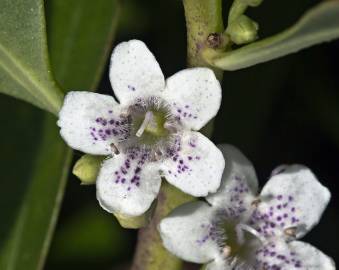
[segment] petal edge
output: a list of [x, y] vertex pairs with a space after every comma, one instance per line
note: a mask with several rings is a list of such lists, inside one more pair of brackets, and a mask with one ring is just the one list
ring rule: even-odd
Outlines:
[[121, 104], [127, 105], [138, 97], [157, 96], [161, 94], [165, 86], [165, 79], [158, 63], [154, 56], [143, 42], [139, 40], [129, 40], [131, 41], [119, 43], [112, 52], [109, 75], [111, 84], [114, 92]]

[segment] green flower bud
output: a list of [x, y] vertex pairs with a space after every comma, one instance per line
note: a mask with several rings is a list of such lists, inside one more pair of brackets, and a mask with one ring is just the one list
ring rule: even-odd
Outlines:
[[151, 219], [151, 217], [154, 211], [155, 205], [156, 203], [154, 202], [151, 206], [149, 210], [147, 211], [142, 215], [133, 217], [124, 215], [119, 213], [113, 213], [114, 215], [117, 219], [119, 223], [123, 228], [132, 229], [138, 229], [147, 226]]
[[105, 157], [103, 156], [95, 156], [86, 154], [81, 157], [76, 163], [73, 168], [73, 169], [72, 173], [78, 177], [81, 181], [81, 184], [86, 185], [94, 184], [98, 175], [101, 165]]
[[263, 1], [264, 0], [243, 0], [244, 4], [245, 4], [252, 7], [256, 7], [260, 5]]
[[230, 36], [231, 40], [238, 45], [252, 42], [257, 39], [258, 25], [258, 24], [248, 17], [244, 15], [242, 15], [231, 23], [228, 27], [226, 31]]

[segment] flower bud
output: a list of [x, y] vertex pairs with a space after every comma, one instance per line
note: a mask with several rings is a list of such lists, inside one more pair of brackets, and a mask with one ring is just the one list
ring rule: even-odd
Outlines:
[[73, 168], [73, 169], [72, 173], [78, 177], [81, 180], [81, 184], [86, 185], [94, 184], [98, 175], [101, 164], [105, 157], [101, 156], [97, 156], [85, 154], [76, 163]]
[[119, 213], [113, 213], [113, 214], [117, 219], [119, 223], [123, 228], [130, 229], [138, 229], [147, 226], [150, 221], [153, 214], [156, 203], [154, 202], [148, 210], [143, 214], [139, 216], [127, 216], [123, 214]]
[[231, 23], [227, 28], [227, 32], [230, 36], [231, 40], [238, 45], [243, 44], [249, 43], [257, 39], [258, 24], [248, 17], [244, 15], [242, 15]]
[[263, 1], [264, 0], [243, 0], [245, 4], [249, 5], [247, 6], [255, 7], [259, 6]]

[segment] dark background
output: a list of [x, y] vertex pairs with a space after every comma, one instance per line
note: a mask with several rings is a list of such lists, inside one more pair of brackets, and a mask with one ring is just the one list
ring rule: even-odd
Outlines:
[[[319, 178], [332, 192], [332, 200], [319, 225], [303, 239], [317, 247], [337, 261], [339, 257], [339, 252], [337, 248], [339, 221], [339, 208], [337, 180], [339, 176], [339, 125], [338, 56], [339, 41], [314, 47], [287, 57], [235, 72], [225, 72], [223, 83], [223, 101], [221, 109], [215, 120], [213, 140], [217, 143], [228, 143], [236, 145], [248, 156], [255, 166], [262, 186], [264, 185], [272, 169], [278, 165], [288, 163], [300, 163], [309, 166]], [[136, 241], [136, 231], [122, 229], [112, 216], [100, 208], [96, 200], [94, 186], [80, 186], [78, 181], [74, 176], [70, 176], [55, 236], [45, 269], [122, 269], [131, 262]], [[186, 63], [186, 45], [185, 24], [182, 4], [180, 0], [164, 1], [149, 0], [145, 1], [128, 0], [124, 1], [116, 40], [112, 46], [129, 39], [142, 39], [155, 55], [166, 77], [184, 68]], [[260, 37], [265, 37], [281, 31], [296, 21], [306, 9], [319, 2], [312, 0], [267, 1], [259, 7], [249, 10], [248, 14], [260, 24]], [[5, 116], [16, 110], [26, 111], [30, 105], [2, 95], [0, 101], [1, 107], [0, 125], [9, 120]], [[99, 88], [100, 93], [112, 93], [106, 71]], [[27, 150], [35, 151], [26, 147], [30, 137], [34, 137], [34, 131], [22, 135], [26, 140], [18, 139], [17, 143]], [[17, 132], [24, 132], [30, 128], [23, 122]], [[32, 113], [32, 118], [39, 118], [41, 113], [37, 110]], [[82, 153], [75, 153], [74, 162], [80, 157]], [[225, 19], [227, 15], [228, 4], [225, 4]], [[11, 173], [7, 173], [7, 177], [12, 177]], [[6, 169], [4, 163], [1, 168]]]

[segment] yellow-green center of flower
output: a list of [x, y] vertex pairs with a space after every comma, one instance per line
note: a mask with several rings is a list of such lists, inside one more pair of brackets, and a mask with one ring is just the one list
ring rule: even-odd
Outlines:
[[240, 262], [244, 262], [248, 260], [252, 255], [254, 249], [261, 245], [259, 234], [251, 227], [242, 223], [238, 223], [234, 221], [235, 222], [225, 222], [222, 227], [223, 232], [226, 237], [222, 240], [222, 251], [225, 257], [230, 258], [236, 259]]
[[149, 153], [150, 153], [151, 159], [157, 160], [166, 154], [169, 148], [173, 145], [177, 131], [181, 127], [178, 121], [172, 114], [170, 106], [162, 99], [158, 97], [148, 97], [150, 98], [136, 100], [128, 109], [127, 113], [129, 126], [129, 134], [128, 139], [124, 141], [126, 148], [137, 148], [142, 149]]
[[157, 140], [168, 137], [170, 132], [165, 126], [166, 120], [166, 112], [150, 110], [145, 113], [143, 118], [141, 117], [136, 118], [133, 124], [135, 127], [139, 127], [135, 134], [140, 140], [144, 144], [149, 145], [154, 144]]

